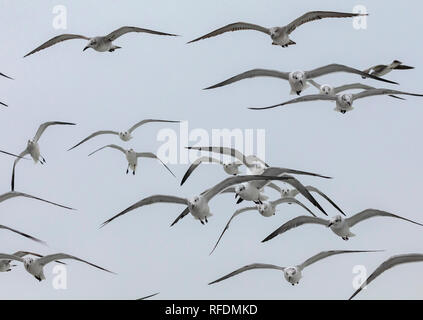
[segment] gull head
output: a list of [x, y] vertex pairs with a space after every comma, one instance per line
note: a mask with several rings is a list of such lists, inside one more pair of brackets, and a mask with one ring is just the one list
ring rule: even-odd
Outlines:
[[233, 162], [234, 163], [225, 163], [223, 164], [223, 168], [226, 173], [230, 175], [235, 175], [239, 174], [239, 170], [238, 167], [239, 167], [237, 163]]
[[245, 184], [241, 184], [236, 186], [235, 187], [235, 198], [239, 197], [244, 191], [245, 193], [246, 187], [246, 185]]
[[294, 71], [289, 74], [289, 83], [291, 87], [292, 93], [296, 93], [298, 95], [307, 87], [306, 82], [306, 77], [303, 71]]
[[131, 138], [132, 140], [132, 138], [131, 134], [127, 131], [123, 131], [119, 133], [119, 136], [121, 140], [125, 141], [129, 141]]
[[261, 204], [259, 204], [257, 208], [260, 214], [265, 217], [270, 217], [274, 215], [276, 211], [274, 206], [272, 206], [269, 202], [265, 202]]
[[196, 196], [189, 201], [189, 205], [188, 205], [190, 210], [195, 210], [199, 205], [201, 200], [199, 196]]
[[282, 34], [282, 29], [279, 27], [273, 27], [269, 29], [271, 38], [273, 40], [277, 40]]
[[284, 269], [284, 276], [287, 281], [293, 285], [298, 284], [299, 281], [302, 275], [301, 276], [301, 271], [296, 267], [288, 267]]
[[353, 98], [351, 94], [344, 94], [342, 95], [341, 96], [341, 102], [342, 104], [347, 106], [350, 107], [352, 106]]
[[340, 226], [343, 222], [343, 219], [341, 215], [336, 215], [335, 217], [331, 218], [329, 222], [328, 227], [336, 227]]
[[320, 88], [321, 93], [324, 94], [329, 95], [333, 94], [333, 87], [329, 85], [325, 85], [327, 84], [323, 85]]
[[24, 265], [25, 269], [29, 269], [27, 268], [34, 262], [34, 258], [30, 257], [25, 257], [24, 259], [23, 257], [24, 263]]
[[94, 49], [98, 44], [99, 43], [98, 38], [94, 38], [90, 39], [88, 43], [83, 50], [84, 51], [88, 49], [88, 48], [92, 48]]

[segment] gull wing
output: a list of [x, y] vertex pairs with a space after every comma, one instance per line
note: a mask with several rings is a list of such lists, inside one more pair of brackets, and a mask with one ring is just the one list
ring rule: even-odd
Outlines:
[[299, 216], [293, 219], [292, 219], [284, 224], [273, 232], [263, 240], [261, 241], [264, 242], [269, 241], [275, 237], [284, 233], [287, 231], [305, 224], [319, 224], [321, 225], [328, 226], [329, 222], [329, 220], [324, 219], [317, 217], [303, 216]]
[[56, 36], [52, 38], [38, 47], [27, 54], [23, 57], [26, 57], [37, 52], [52, 46], [60, 42], [61, 42], [74, 39], [82, 39], [87, 40], [91, 39], [87, 37], [82, 35], [72, 34], [61, 34], [63, 35]]
[[97, 136], [105, 134], [111, 134], [118, 135], [120, 134], [116, 131], [108, 130], [99, 130], [101, 131], [97, 131], [88, 136], [75, 145], [69, 149], [67, 150], [69, 151], [77, 147], [87, 141]]
[[200, 40], [210, 38], [224, 33], [229, 32], [244, 30], [253, 30], [265, 33], [266, 34], [270, 35], [270, 29], [263, 27], [259, 25], [243, 22], [238, 22], [230, 24], [215, 30], [207, 34], [195, 39], [188, 42], [188, 43], [192, 43]]
[[235, 82], [245, 79], [257, 77], [272, 77], [287, 80], [289, 79], [289, 72], [282, 72], [274, 70], [262, 69], [254, 69], [242, 73], [232, 77], [219, 83], [206, 88], [204, 90], [212, 89], [228, 85]]

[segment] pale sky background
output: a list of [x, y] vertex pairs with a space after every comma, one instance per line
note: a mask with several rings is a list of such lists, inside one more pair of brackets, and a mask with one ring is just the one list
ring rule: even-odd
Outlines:
[[[334, 104], [325, 102], [307, 103], [262, 112], [247, 110], [249, 106], [266, 106], [290, 99], [288, 83], [277, 79], [261, 78], [247, 80], [213, 91], [201, 91], [205, 87], [252, 68], [266, 68], [284, 71], [305, 70], [336, 62], [361, 69], [398, 59], [417, 69], [390, 73], [386, 78], [397, 81], [402, 85], [389, 87], [422, 93], [420, 82], [422, 47], [420, 36], [422, 3], [418, 1], [388, 3], [380, 1], [269, 1], [238, 0], [234, 1], [1, 1], [0, 16], [3, 29], [0, 71], [17, 80], [0, 79], [0, 98], [11, 107], [1, 109], [1, 149], [19, 153], [43, 121], [57, 120], [75, 122], [77, 127], [50, 127], [40, 140], [41, 151], [48, 163], [44, 166], [23, 160], [17, 167], [16, 189], [77, 208], [72, 212], [27, 199], [13, 200], [0, 204], [3, 224], [37, 236], [49, 243], [47, 248], [5, 231], [0, 232], [1, 252], [10, 253], [19, 250], [31, 250], [46, 254], [65, 251], [114, 271], [119, 275], [111, 275], [75, 261], [68, 261], [68, 290], [53, 290], [53, 263], [45, 268], [47, 280], [39, 283], [20, 266], [8, 273], [1, 273], [1, 299], [134, 299], [159, 291], [159, 299], [347, 299], [352, 293], [353, 266], [363, 264], [370, 274], [385, 259], [395, 254], [423, 251], [421, 244], [423, 229], [407, 222], [386, 218], [375, 218], [353, 227], [357, 237], [345, 242], [321, 226], [304, 226], [264, 244], [259, 242], [287, 220], [306, 213], [299, 207], [284, 205], [276, 216], [264, 219], [257, 212], [235, 220], [212, 257], [208, 255], [228, 219], [237, 207], [231, 194], [218, 196], [209, 204], [214, 215], [204, 227], [190, 215], [173, 227], [168, 226], [183, 209], [180, 205], [160, 204], [136, 210], [99, 230], [101, 223], [140, 199], [156, 193], [192, 197], [226, 177], [220, 166], [200, 166], [182, 188], [178, 184], [189, 165], [170, 165], [179, 179], [175, 179], [153, 160], [141, 161], [136, 176], [126, 175], [126, 159], [118, 151], [108, 149], [88, 159], [87, 154], [103, 145], [114, 143], [141, 151], [156, 151], [161, 144], [155, 137], [160, 128], [179, 128], [174, 125], [152, 124], [136, 130], [132, 141], [125, 143], [112, 136], [98, 137], [70, 152], [65, 151], [85, 136], [99, 129], [126, 129], [138, 120], [149, 118], [188, 120], [190, 129], [266, 129], [266, 161], [272, 165], [311, 171], [332, 176], [333, 180], [300, 177], [303, 184], [312, 184], [327, 193], [350, 215], [367, 208], [378, 208], [422, 222], [421, 191], [423, 153], [420, 148], [423, 116], [422, 101], [413, 96], [401, 101], [382, 96], [356, 101], [354, 110], [344, 115], [333, 111]], [[271, 40], [263, 34], [245, 31], [224, 35], [190, 45], [186, 42], [228, 23], [243, 21], [269, 26], [283, 25], [309, 10], [351, 11], [358, 4], [366, 5], [369, 14], [367, 30], [354, 30], [351, 19], [328, 19], [307, 24], [297, 29], [291, 37], [298, 44], [285, 49], [271, 45]], [[422, 264], [414, 263], [397, 267], [385, 273], [359, 295], [357, 299], [421, 299], [423, 292]], [[104, 35], [124, 25], [143, 27], [183, 35], [177, 38], [128, 33], [114, 43], [124, 48], [113, 53], [82, 52], [86, 42], [80, 40], [68, 41], [24, 59], [23, 55], [50, 38], [61, 33], [77, 33], [89, 36]], [[298, 264], [319, 251], [333, 249], [387, 249], [382, 253], [340, 255], [318, 262], [305, 270], [300, 285], [293, 287], [283, 279], [283, 274], [272, 270], [254, 270], [212, 286], [206, 284], [246, 264], [258, 262], [287, 266]], [[388, 87], [383, 83], [345, 74], [337, 74], [317, 79], [335, 85], [364, 81], [373, 86]], [[13, 159], [0, 154], [0, 193], [9, 191]], [[68, 12], [66, 31], [52, 29], [54, 5], [66, 5]], [[326, 201], [317, 198], [330, 215], [338, 214]], [[316, 92], [312, 87], [303, 94]]]

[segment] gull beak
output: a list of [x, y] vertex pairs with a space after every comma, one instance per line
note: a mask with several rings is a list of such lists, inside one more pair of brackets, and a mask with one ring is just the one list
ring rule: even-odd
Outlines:
[[333, 224], [333, 222], [330, 222], [327, 227], [331, 227]]
[[240, 197], [237, 201], [236, 204], [238, 204], [242, 202], [244, 200]]
[[238, 196], [239, 198], [239, 194], [237, 193], [235, 193], [235, 198], [236, 200]]
[[88, 49], [89, 47], [90, 46], [86, 46], [83, 50], [84, 51]]

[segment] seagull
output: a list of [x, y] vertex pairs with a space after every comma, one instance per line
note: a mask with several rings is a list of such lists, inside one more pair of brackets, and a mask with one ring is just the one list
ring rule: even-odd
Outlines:
[[[334, 96], [339, 93], [347, 90], [358, 89], [362, 89], [367, 90], [371, 89], [375, 89], [377, 88], [373, 87], [359, 83], [357, 83], [347, 84], [342, 86], [336, 87], [326, 84], [321, 85], [314, 81], [314, 80], [311, 79], [307, 81], [319, 90], [320, 94], [323, 94], [330, 95]], [[397, 99], [404, 100], [406, 99], [394, 95], [389, 96]]]
[[14, 79], [0, 72], [0, 76], [2, 76], [8, 79], [13, 80], [14, 80]]
[[323, 94], [308, 95], [297, 98], [275, 105], [267, 107], [258, 108], [254, 107], [248, 109], [254, 110], [258, 110], [269, 109], [290, 104], [301, 102], [323, 100], [336, 102], [336, 106], [334, 110], [339, 112], [343, 114], [354, 109], [352, 105], [355, 100], [371, 96], [382, 95], [404, 95], [417, 96], [422, 97], [423, 95], [388, 89], [384, 89], [372, 89], [363, 91], [359, 93], [353, 94], [346, 93], [344, 94], [338, 94], [334, 96]]
[[[2, 254], [0, 254], [0, 272], [10, 272], [12, 269], [12, 267], [16, 267], [16, 265], [11, 265], [11, 263], [13, 260], [18, 261], [14, 259], [13, 258], [18, 257], [22, 258], [27, 255], [33, 255], [39, 257], [44, 257], [41, 255], [36, 253], [25, 251], [19, 251], [12, 254], [13, 257], [12, 260], [11, 257], [10, 257], [6, 259], [2, 259]], [[60, 264], [64, 264], [64, 263], [59, 261], [55, 261], [55, 262]]]
[[300, 71], [300, 70], [289, 72], [282, 72], [274, 70], [262, 69], [253, 69], [232, 77], [219, 83], [206, 88], [204, 90], [212, 89], [228, 85], [235, 82], [245, 79], [257, 77], [272, 77], [287, 80], [291, 88], [290, 94], [295, 94], [300, 95], [302, 91], [309, 87], [307, 81], [314, 78], [333, 73], [339, 72], [343, 72], [355, 74], [372, 78], [373, 79], [394, 84], [398, 84], [398, 83], [388, 80], [380, 78], [376, 76], [367, 74], [357, 69], [349, 67], [345, 65], [337, 64], [331, 64], [308, 71]]
[[316, 217], [303, 216], [299, 216], [287, 222], [273, 232], [261, 242], [265, 242], [270, 240], [277, 236], [286, 232], [287, 231], [305, 224], [319, 224], [328, 227], [338, 236], [345, 240], [349, 240], [349, 238], [355, 236], [350, 230], [356, 224], [367, 219], [380, 216], [395, 218], [410, 222], [417, 225], [423, 226], [422, 224], [394, 214], [385, 211], [374, 209], [366, 209], [348, 218], [344, 219], [341, 215], [337, 215], [329, 220]]
[[165, 163], [162, 162], [154, 153], [148, 152], [139, 152], [133, 151], [135, 150], [131, 148], [127, 150], [119, 146], [114, 144], [110, 144], [100, 148], [89, 154], [89, 156], [103, 149], [108, 148], [112, 148], [120, 151], [124, 154], [125, 154], [128, 164], [127, 171], [126, 169], [126, 174], [130, 173], [129, 172], [129, 169], [131, 169], [133, 173], [134, 176], [138, 165], [138, 158], [151, 158], [159, 160], [166, 169], [175, 177], [175, 176]]
[[12, 198], [19, 197], [23, 197], [33, 199], [47, 203], [66, 209], [71, 210], [75, 210], [75, 209], [62, 205], [56, 203], [37, 197], [21, 192], [14, 191], [10, 191], [0, 195], [0, 203], [4, 201], [8, 200]]
[[27, 234], [17, 230], [11, 228], [3, 225], [0, 225], [0, 229], [4, 229], [18, 234], [29, 239], [39, 243], [46, 244], [45, 242], [39, 239]]
[[375, 279], [385, 271], [392, 268], [397, 265], [415, 262], [419, 262], [423, 261], [423, 254], [413, 253], [409, 254], [405, 254], [393, 256], [388, 259], [381, 264], [364, 282], [354, 293], [349, 299], [350, 300], [356, 296], [362, 289], [368, 285]]
[[246, 271], [254, 269], [274, 269], [282, 271], [286, 280], [294, 286], [295, 284], [299, 284], [299, 282], [302, 277], [302, 271], [308, 266], [318, 261], [331, 256], [339, 254], [350, 253], [377, 252], [379, 252], [375, 250], [333, 250], [329, 251], [323, 251], [317, 254], [306, 260], [306, 261], [299, 265], [288, 267], [283, 267], [275, 265], [269, 264], [255, 263], [247, 265], [232, 272], [214, 281], [209, 283], [209, 285], [214, 284]]
[[203, 224], [208, 222], [208, 217], [212, 216], [209, 206], [209, 201], [224, 190], [233, 185], [248, 181], [259, 180], [277, 180], [284, 181], [290, 184], [295, 184], [290, 177], [280, 177], [256, 175], [247, 175], [245, 176], [239, 176], [229, 177], [225, 179], [211, 188], [206, 190], [199, 195], [189, 199], [180, 197], [165, 195], [155, 195], [142, 199], [106, 221], [100, 226], [103, 227], [117, 218], [135, 209], [148, 205], [159, 203], [173, 203], [185, 205], [186, 209], [178, 216], [171, 226], [175, 224], [189, 213]]
[[28, 141], [25, 150], [20, 153], [18, 158], [14, 161], [12, 173], [11, 190], [14, 191], [15, 177], [15, 168], [19, 160], [26, 155], [28, 154], [33, 158], [35, 165], [38, 161], [42, 164], [46, 163], [45, 159], [40, 154], [40, 148], [38, 142], [44, 132], [49, 126], [56, 125], [75, 125], [75, 123], [64, 122], [56, 121], [49, 121], [51, 122], [46, 122], [40, 125], [33, 139]]
[[59, 253], [55, 254], [48, 255], [37, 259], [31, 257], [25, 258], [21, 258], [17, 257], [20, 261], [24, 263], [24, 266], [27, 272], [34, 276], [39, 281], [45, 280], [43, 269], [45, 265], [51, 262], [58, 260], [69, 259], [73, 259], [87, 264], [99, 269], [110, 273], [115, 274], [115, 273], [106, 269], [74, 256], [63, 253]]
[[126, 142], [132, 139], [132, 134], [134, 130], [143, 125], [149, 123], [159, 122], [164, 123], [180, 123], [180, 121], [165, 120], [155, 119], [147, 119], [140, 121], [127, 130], [126, 130], [119, 132], [111, 130], [103, 130], [97, 131], [90, 135], [68, 150], [69, 151], [77, 147], [83, 143], [97, 136], [105, 134], [111, 134], [119, 136], [121, 140]]
[[[401, 61], [395, 60], [390, 64], [388, 65], [378, 65], [374, 66], [362, 71], [365, 73], [377, 76], [381, 76], [385, 75], [393, 70], [405, 70], [414, 69], [414, 67], [403, 65]], [[366, 75], [361, 77], [366, 78]]]
[[113, 41], [123, 35], [131, 32], [135, 32], [140, 33], [140, 32], [152, 34], [156, 35], [173, 36], [178, 36], [174, 34], [165, 33], [141, 28], [128, 26], [124, 26], [116, 30], [105, 36], [87, 37], [82, 35], [72, 34], [62, 34], [54, 37], [49, 40], [30, 52], [24, 56], [24, 58], [30, 55], [47, 48], [52, 46], [60, 42], [68, 40], [77, 39], [83, 39], [89, 41], [83, 50], [84, 51], [89, 48], [91, 48], [99, 52], [112, 52], [122, 47], [114, 45]]
[[282, 47], [286, 47], [297, 44], [289, 38], [289, 35], [298, 27], [308, 22], [319, 20], [325, 18], [344, 18], [361, 16], [365, 16], [366, 14], [323, 11], [312, 11], [304, 14], [283, 27], [278, 27], [268, 28], [253, 24], [242, 22], [233, 23], [213, 31], [187, 43], [190, 43], [216, 36], [230, 31], [253, 30], [264, 33], [270, 36], [272, 40], [272, 45], [277, 45]]
[[[340, 207], [336, 205], [334, 201], [329, 198], [328, 196], [318, 189], [312, 186], [306, 186], [305, 188], [310, 192], [314, 192], [318, 194], [325, 199], [335, 208], [343, 215], [346, 216], [342, 209], [338, 208]], [[294, 198], [299, 194], [298, 190], [294, 189], [288, 190], [290, 189], [286, 189], [281, 192], [282, 197], [293, 198]]]
[[258, 211], [262, 217], [271, 217], [275, 215], [277, 206], [283, 203], [290, 203], [288, 204], [294, 203], [300, 206], [309, 212], [313, 216], [315, 217], [314, 213], [298, 200], [294, 198], [285, 197], [272, 201], [265, 202], [256, 206], [246, 207], [236, 210], [227, 223], [224, 229], [218, 239], [215, 245], [210, 253], [210, 256], [214, 252], [222, 237], [224, 233], [228, 230], [229, 226], [233, 219], [242, 213], [252, 211]]

